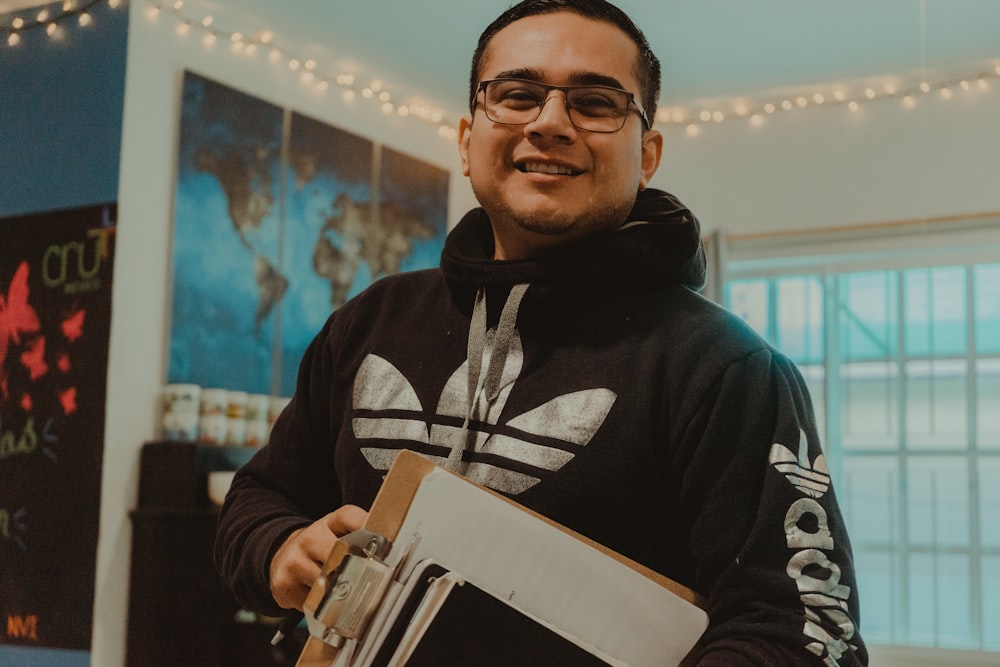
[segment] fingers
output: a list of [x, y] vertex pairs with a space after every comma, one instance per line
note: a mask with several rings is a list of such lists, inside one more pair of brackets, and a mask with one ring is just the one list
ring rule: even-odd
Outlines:
[[344, 505], [324, 517], [328, 527], [336, 537], [341, 537], [353, 531], [361, 529], [369, 513], [355, 505]]
[[366, 511], [354, 505], [345, 505], [330, 513], [306, 527], [291, 533], [275, 554], [270, 565], [270, 586], [272, 595], [277, 603], [284, 608], [301, 608], [324, 563], [338, 538], [362, 527], [368, 515]]

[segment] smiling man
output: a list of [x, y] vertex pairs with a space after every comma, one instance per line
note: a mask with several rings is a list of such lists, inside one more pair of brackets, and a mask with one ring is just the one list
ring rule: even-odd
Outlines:
[[[602, 0], [526, 0], [509, 9], [484, 31], [473, 57], [469, 116], [461, 121], [459, 145], [463, 168], [481, 205], [464, 216], [446, 240], [440, 269], [383, 278], [332, 315], [303, 358], [295, 396], [276, 424], [268, 445], [237, 473], [220, 518], [216, 560], [238, 598], [249, 607], [270, 614], [301, 606], [336, 538], [360, 527], [396, 452], [409, 448], [699, 592], [708, 600], [710, 624], [693, 662], [701, 666], [866, 665], [867, 651], [857, 631], [858, 601], [850, 545], [830, 481], [805, 383], [794, 366], [737, 318], [697, 294], [706, 273], [697, 220], [675, 197], [648, 187], [662, 156], [662, 136], [651, 125], [659, 92], [659, 64], [642, 34], [623, 12]], [[490, 665], [490, 655], [474, 655], [462, 665]]]
[[[540, 250], [596, 232], [613, 230], [621, 225], [659, 164], [663, 137], [650, 126], [639, 97], [638, 48], [627, 34], [600, 21], [565, 11], [527, 16], [497, 31], [477, 57], [472, 115], [460, 122], [460, 148], [464, 169], [476, 196], [493, 223], [496, 259], [519, 259], [537, 254]], [[545, 86], [594, 86], [582, 89], [549, 89]]]

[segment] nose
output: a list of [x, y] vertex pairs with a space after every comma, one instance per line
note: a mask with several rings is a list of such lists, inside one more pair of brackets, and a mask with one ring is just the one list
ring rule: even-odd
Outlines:
[[[538, 117], [533, 121], [525, 125], [525, 133], [529, 135], [570, 139], [575, 135], [576, 129], [570, 118], [565, 95], [560, 91], [552, 91], [547, 99], [543, 102]], [[550, 104], [555, 100], [556, 104]]]

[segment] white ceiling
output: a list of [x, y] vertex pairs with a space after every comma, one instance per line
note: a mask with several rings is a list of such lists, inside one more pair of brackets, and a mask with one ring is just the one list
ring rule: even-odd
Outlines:
[[[913, 86], [921, 80], [944, 81], [1000, 66], [1000, 0], [620, 0], [620, 4], [643, 30], [663, 64], [662, 106], [687, 105], [739, 98], [758, 99], [797, 89], [894, 83], [899, 87]], [[313, 58], [328, 72], [351, 71], [361, 79], [378, 78], [399, 97], [416, 98], [458, 115], [465, 106], [469, 59], [480, 31], [510, 4], [508, 0], [247, 0], [186, 0], [180, 11], [197, 21], [210, 14], [218, 31], [274, 31], [274, 43], [302, 58]], [[40, 5], [22, 0], [0, 0], [0, 14], [20, 5]], [[133, 10], [145, 10], [152, 0], [130, 0]], [[164, 7], [170, 7], [174, 0], [159, 0]]]
[[[663, 64], [663, 105], [688, 104], [697, 99], [764, 95], [777, 89], [892, 77], [945, 77], [1000, 65], [1000, 0], [620, 0], [620, 4], [643, 30]], [[293, 43], [320, 56], [333, 53], [346, 58], [362, 72], [451, 108], [465, 106], [469, 59], [480, 31], [510, 4], [507, 0], [297, 0], [281, 4], [270, 0], [188, 0], [187, 9], [215, 11], [221, 27], [225, 12], [240, 11], [276, 31], [275, 39]]]

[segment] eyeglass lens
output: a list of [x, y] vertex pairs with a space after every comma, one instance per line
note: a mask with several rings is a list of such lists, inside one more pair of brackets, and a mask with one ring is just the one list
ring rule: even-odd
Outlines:
[[[627, 92], [604, 86], [561, 87], [565, 94], [570, 119], [577, 128], [596, 132], [613, 132], [623, 127], [631, 99]], [[484, 93], [485, 109], [489, 118], [495, 122], [509, 124], [526, 124], [537, 120], [552, 88], [530, 81], [501, 79], [487, 82]]]

